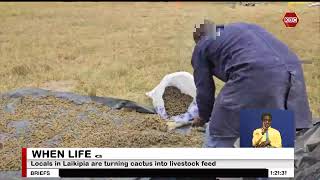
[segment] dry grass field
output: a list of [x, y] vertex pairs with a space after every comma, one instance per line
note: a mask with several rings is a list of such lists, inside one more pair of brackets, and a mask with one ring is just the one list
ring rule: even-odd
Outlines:
[[[94, 93], [98, 96], [108, 96], [129, 99], [144, 104], [152, 104], [144, 93], [155, 87], [166, 74], [178, 71], [185, 71], [192, 72], [190, 61], [194, 43], [192, 37], [194, 24], [203, 22], [203, 18], [208, 18], [217, 23], [244, 22], [258, 23], [287, 44], [302, 60], [311, 60], [312, 64], [303, 64], [308, 94], [314, 117], [320, 115], [320, 7], [309, 7], [304, 4], [289, 5], [285, 3], [259, 4], [254, 7], [237, 6], [233, 8], [228, 4], [203, 2], [199, 3], [187, 2], [176, 3], [170, 2], [148, 3], [144, 2], [136, 3], [120, 3], [104, 2], [95, 3], [75, 2], [69, 3], [57, 2], [33, 3], [29, 2], [19, 3], [1, 2], [0, 7], [0, 93], [23, 87], [36, 87], [60, 89], [86, 94]], [[282, 21], [283, 14], [290, 9], [295, 11], [300, 19], [299, 24], [294, 28], [286, 28]], [[220, 88], [224, 84], [218, 81]]]

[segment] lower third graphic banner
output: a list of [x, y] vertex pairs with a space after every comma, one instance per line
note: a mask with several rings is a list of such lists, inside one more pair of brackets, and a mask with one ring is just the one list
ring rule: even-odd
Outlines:
[[294, 177], [294, 148], [22, 148], [22, 176], [25, 177]]

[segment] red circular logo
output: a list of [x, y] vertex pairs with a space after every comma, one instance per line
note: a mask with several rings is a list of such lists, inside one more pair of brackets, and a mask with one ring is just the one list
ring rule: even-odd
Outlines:
[[295, 27], [299, 21], [299, 19], [295, 12], [287, 12], [283, 18], [283, 21], [286, 27]]

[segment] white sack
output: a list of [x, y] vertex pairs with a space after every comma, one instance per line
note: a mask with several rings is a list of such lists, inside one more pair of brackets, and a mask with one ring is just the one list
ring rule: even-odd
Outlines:
[[[153, 105], [157, 113], [164, 119], [171, 119], [175, 121], [176, 122], [182, 123], [186, 123], [193, 119], [193, 118], [198, 117], [198, 110], [195, 98], [196, 96], [196, 88], [194, 82], [193, 75], [187, 72], [174, 72], [176, 73], [169, 74], [164, 77], [161, 81], [154, 89], [149, 92], [145, 94], [152, 99], [153, 103]], [[187, 112], [183, 114], [171, 117], [168, 116], [165, 109], [164, 105], [164, 101], [162, 97], [164, 93], [166, 87], [168, 87], [169, 86], [174, 86], [178, 88], [183, 93], [192, 96], [194, 99], [192, 103], [190, 105]]]

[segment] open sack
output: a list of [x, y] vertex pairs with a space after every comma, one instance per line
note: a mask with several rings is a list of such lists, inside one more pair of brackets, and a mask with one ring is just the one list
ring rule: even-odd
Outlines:
[[[183, 124], [187, 124], [191, 122], [192, 119], [198, 116], [198, 108], [197, 106], [195, 96], [196, 98], [196, 88], [194, 82], [193, 75], [187, 72], [176, 72], [171, 74], [166, 75], [156, 87], [152, 90], [146, 93], [146, 95], [152, 99], [153, 105], [155, 109], [155, 110], [163, 119], [172, 120], [177, 123]], [[177, 88], [183, 93], [189, 95], [193, 97], [193, 101], [186, 112], [182, 114], [170, 117], [168, 115], [165, 109], [164, 101], [163, 96], [166, 87], [170, 87], [168, 86], [173, 86]]]

